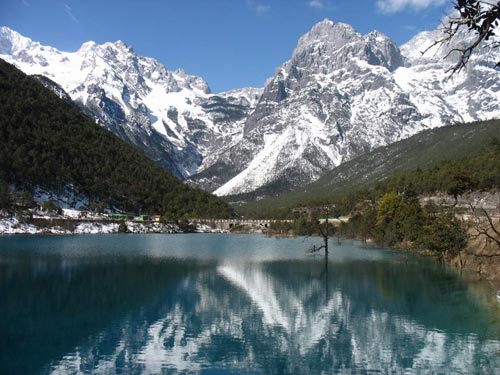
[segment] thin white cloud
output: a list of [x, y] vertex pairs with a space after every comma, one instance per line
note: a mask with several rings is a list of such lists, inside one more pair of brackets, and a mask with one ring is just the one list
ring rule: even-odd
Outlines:
[[74, 15], [71, 8], [68, 4], [64, 4], [65, 10], [65, 11], [70, 18], [76, 23], [79, 23], [79, 21]]
[[26, 0], [22, 0], [22, 3], [27, 7], [31, 6], [30, 5], [30, 3]]
[[258, 14], [259, 15], [263, 15], [271, 11], [271, 6], [266, 4], [260, 3], [254, 0], [246, 0], [247, 7]]
[[409, 9], [416, 10], [422, 10], [429, 7], [436, 6], [440, 6], [448, 2], [450, 0], [377, 0], [376, 5], [379, 10], [384, 13], [390, 14], [395, 13]]
[[332, 3], [330, 0], [311, 0], [307, 2], [306, 3], [306, 7], [307, 6], [318, 11], [324, 11], [331, 12], [336, 10], [336, 8]]
[[259, 4], [256, 7], [256, 12], [259, 14], [263, 14], [269, 12], [271, 10], [271, 6], [267, 5]]
[[312, 8], [323, 9], [324, 7], [324, 5], [322, 1], [316, 0], [312, 0], [307, 3], [308, 6]]

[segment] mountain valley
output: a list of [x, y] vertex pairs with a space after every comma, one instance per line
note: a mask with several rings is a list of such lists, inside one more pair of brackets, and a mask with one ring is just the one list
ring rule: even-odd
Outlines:
[[[440, 34], [439, 30], [420, 33], [400, 48], [385, 35], [376, 31], [363, 35], [348, 25], [325, 20], [316, 25], [300, 39], [291, 59], [276, 69], [275, 75], [267, 80], [263, 88], [247, 88], [216, 94], [211, 93], [209, 86], [201, 77], [192, 76], [181, 70], [171, 71], [154, 59], [140, 56], [129, 46], [121, 41], [101, 44], [86, 42], [75, 52], [62, 52], [33, 41], [5, 27], [0, 28], [0, 57], [29, 74], [41, 75], [58, 84], [81, 109], [98, 123], [141, 150], [149, 157], [178, 177], [219, 196], [234, 196], [261, 191], [264, 196], [295, 190], [316, 180], [339, 165], [378, 147], [387, 145], [425, 130], [452, 124], [500, 118], [500, 85], [495, 64], [500, 58], [500, 50], [482, 47], [471, 59], [466, 69], [450, 78], [449, 68], [454, 64], [454, 56], [445, 59], [446, 51], [434, 50], [421, 54]], [[461, 43], [471, 37], [463, 34], [457, 36], [455, 43]]]

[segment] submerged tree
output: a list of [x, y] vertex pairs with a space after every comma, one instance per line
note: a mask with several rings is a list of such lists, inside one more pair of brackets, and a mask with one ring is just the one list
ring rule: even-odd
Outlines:
[[328, 244], [329, 236], [334, 233], [333, 232], [332, 228], [333, 229], [330, 225], [329, 220], [330, 211], [330, 207], [325, 207], [325, 211], [326, 215], [324, 224], [319, 223], [318, 228], [319, 233], [323, 239], [323, 243], [319, 246], [314, 245], [313, 247], [309, 249], [309, 252], [312, 253], [318, 252], [324, 249], [325, 253], [325, 256], [328, 257], [329, 251]]

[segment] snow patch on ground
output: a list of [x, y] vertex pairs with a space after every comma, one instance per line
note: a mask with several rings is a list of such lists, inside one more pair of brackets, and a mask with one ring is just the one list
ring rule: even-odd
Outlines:
[[0, 219], [0, 234], [34, 234], [39, 233], [39, 229], [33, 225], [20, 223], [20, 221], [15, 217], [4, 218]]
[[[8, 235], [21, 234], [104, 234], [119, 233], [120, 224], [116, 222], [86, 221], [68, 220], [68, 222], [73, 222], [75, 226], [73, 230], [63, 228], [59, 226], [38, 226], [21, 222], [17, 216], [0, 217], [0, 234]], [[180, 228], [175, 224], [155, 222], [151, 223], [144, 223], [129, 221], [124, 222], [128, 233], [181, 233]], [[227, 233], [227, 231], [222, 229], [214, 228], [206, 224], [196, 224], [196, 233]], [[54, 218], [49, 216], [37, 216], [38, 219], [47, 219], [47, 223]]]
[[[74, 221], [74, 230], [66, 229], [59, 226], [36, 226], [32, 224], [22, 223], [17, 216], [12, 216], [0, 219], [0, 234], [97, 234], [118, 233], [120, 224], [115, 222], [82, 222]], [[134, 233], [177, 233], [181, 231], [178, 226], [174, 224], [154, 223], [140, 223], [128, 221], [125, 224], [127, 228], [127, 232]]]

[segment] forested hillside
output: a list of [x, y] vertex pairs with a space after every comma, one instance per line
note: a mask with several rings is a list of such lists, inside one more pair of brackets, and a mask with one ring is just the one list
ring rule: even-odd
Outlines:
[[232, 211], [229, 205], [218, 198], [200, 190], [190, 188], [141, 153], [89, 119], [74, 104], [63, 101], [34, 78], [28, 76], [4, 61], [0, 59], [0, 183], [4, 185], [1, 191], [5, 192], [5, 185], [15, 185], [17, 189], [31, 191], [37, 186], [51, 191], [60, 192], [71, 185], [81, 194], [92, 202], [100, 202], [127, 211], [139, 211], [177, 217], [184, 215], [200, 217], [229, 217]]
[[438, 192], [448, 192], [454, 195], [457, 191], [499, 189], [500, 185], [500, 121], [494, 120], [478, 123], [457, 125], [426, 131], [410, 138], [375, 150], [341, 165], [301, 191], [259, 201], [242, 206], [239, 210], [248, 215], [256, 215], [260, 213], [273, 217], [290, 215], [292, 207], [301, 206], [316, 206], [333, 203], [343, 208], [344, 214], [358, 202], [367, 199], [375, 199], [388, 192], [399, 192], [411, 189], [414, 194], [424, 194]]

